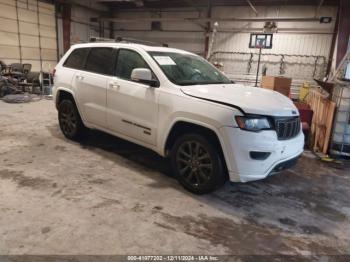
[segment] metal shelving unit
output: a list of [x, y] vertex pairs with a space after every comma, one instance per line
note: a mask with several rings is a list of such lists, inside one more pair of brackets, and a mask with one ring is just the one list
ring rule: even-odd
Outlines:
[[331, 148], [330, 152], [337, 155], [350, 156], [350, 82], [341, 80], [345, 75], [345, 73], [347, 66], [350, 62], [350, 51], [348, 51], [341, 62], [339, 67], [336, 71], [332, 79], [335, 83], [335, 87], [332, 98], [335, 103], [336, 101], [337, 110], [334, 122], [333, 129], [332, 139], [331, 144]]

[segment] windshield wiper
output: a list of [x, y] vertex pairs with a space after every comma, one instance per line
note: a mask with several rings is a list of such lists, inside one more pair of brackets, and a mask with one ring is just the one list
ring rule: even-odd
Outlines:
[[197, 82], [189, 82], [185, 81], [187, 82], [177, 82], [177, 84], [182, 86], [193, 85], [198, 85], [203, 83]]
[[177, 84], [182, 86], [193, 85], [204, 85], [219, 84], [230, 84], [230, 82], [225, 82], [221, 81], [215, 82], [189, 82], [185, 81], [187, 82], [178, 82]]
[[230, 82], [217, 81], [219, 82], [215, 82], [205, 83], [208, 84], [230, 84]]

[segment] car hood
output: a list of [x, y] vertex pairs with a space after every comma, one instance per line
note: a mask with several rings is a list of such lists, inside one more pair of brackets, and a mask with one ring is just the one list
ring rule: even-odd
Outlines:
[[244, 111], [244, 113], [277, 116], [295, 116], [299, 115], [298, 111], [291, 100], [285, 96], [277, 92], [271, 90], [255, 87], [246, 86], [238, 84], [217, 84], [213, 85], [201, 85], [185, 86], [181, 87], [182, 92], [190, 96], [197, 98], [230, 105], [238, 107]]

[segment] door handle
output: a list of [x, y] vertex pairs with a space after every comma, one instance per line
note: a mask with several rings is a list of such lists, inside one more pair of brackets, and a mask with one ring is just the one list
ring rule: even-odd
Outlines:
[[110, 88], [118, 88], [121, 86], [116, 82], [110, 82], [109, 85]]
[[84, 79], [84, 76], [80, 75], [76, 75], [77, 80], [81, 80], [80, 81]]

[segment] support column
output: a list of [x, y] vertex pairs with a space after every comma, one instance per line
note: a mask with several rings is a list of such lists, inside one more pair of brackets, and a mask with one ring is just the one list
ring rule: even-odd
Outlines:
[[109, 31], [110, 29], [109, 33], [109, 37], [110, 39], [114, 39], [115, 38], [114, 33], [114, 23], [113, 22], [109, 22]]
[[62, 5], [62, 15], [63, 33], [63, 42], [64, 52], [66, 52], [70, 47], [71, 26], [71, 5], [66, 3]]
[[[208, 54], [209, 50], [210, 33], [211, 29], [211, 23], [209, 20], [206, 25], [205, 31], [205, 35], [204, 52], [204, 58], [206, 58]], [[207, 14], [207, 18], [211, 18], [211, 8], [212, 10], [211, 0], [208, 0], [208, 7]]]
[[338, 36], [336, 61], [336, 65], [338, 66], [345, 54], [347, 50], [349, 44], [350, 32], [350, 1], [348, 0], [340, 0], [339, 13], [339, 19]]

